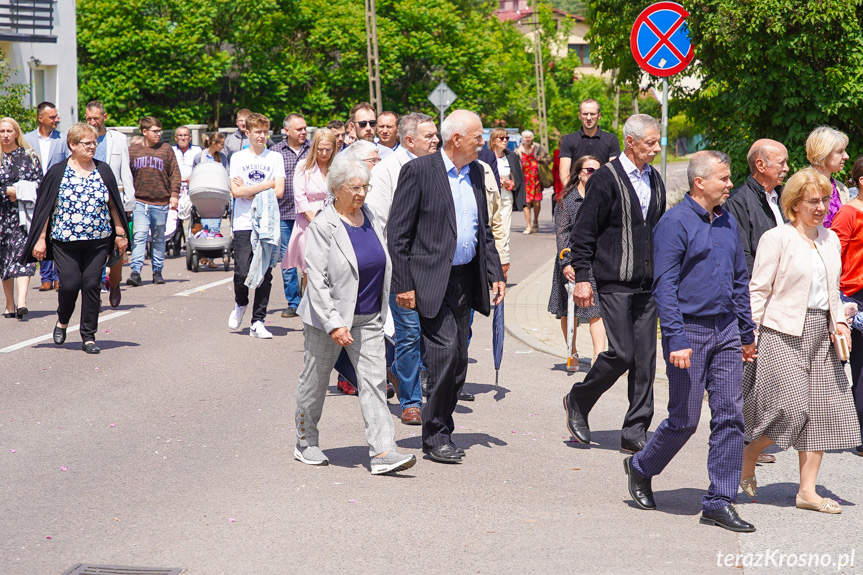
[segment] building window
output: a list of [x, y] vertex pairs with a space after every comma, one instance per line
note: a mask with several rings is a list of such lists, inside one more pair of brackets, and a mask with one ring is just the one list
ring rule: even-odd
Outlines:
[[588, 44], [569, 44], [568, 46], [569, 52], [577, 55], [581, 62], [581, 66], [592, 66], [590, 55], [590, 48]]
[[31, 71], [31, 106], [35, 106], [44, 101], [56, 102], [58, 98], [57, 85], [57, 71], [56, 66], [42, 66]]

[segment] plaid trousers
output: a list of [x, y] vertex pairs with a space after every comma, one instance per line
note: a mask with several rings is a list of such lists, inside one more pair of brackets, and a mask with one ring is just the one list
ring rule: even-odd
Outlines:
[[702, 499], [702, 509], [707, 510], [719, 509], [735, 501], [741, 474], [744, 439], [744, 425], [742, 411], [742, 351], [737, 319], [734, 314], [703, 317], [684, 316], [685, 331], [693, 351], [688, 369], [675, 368], [669, 361], [670, 352], [666, 339], [662, 341], [669, 382], [669, 416], [659, 426], [644, 448], [633, 457], [633, 466], [644, 477], [659, 475], [695, 432], [700, 419], [704, 390], [708, 391], [708, 401], [711, 411], [708, 463], [708, 474], [711, 483], [707, 493]]

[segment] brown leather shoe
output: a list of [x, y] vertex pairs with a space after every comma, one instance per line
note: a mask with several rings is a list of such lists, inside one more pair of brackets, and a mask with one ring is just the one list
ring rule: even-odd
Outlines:
[[55, 281], [54, 283], [53, 281], [53, 289], [57, 291], [59, 291], [60, 287], [60, 285], [59, 281]]
[[109, 302], [112, 308], [116, 308], [120, 305], [121, 301], [121, 291], [119, 285], [115, 286], [109, 286]]
[[410, 407], [405, 409], [404, 409], [401, 415], [401, 420], [403, 424], [410, 425], [422, 425], [421, 412], [419, 408], [415, 407]]
[[52, 288], [52, 282], [48, 281], [47, 281], [41, 284], [38, 291], [42, 292], [47, 291], [49, 291], [54, 288]]

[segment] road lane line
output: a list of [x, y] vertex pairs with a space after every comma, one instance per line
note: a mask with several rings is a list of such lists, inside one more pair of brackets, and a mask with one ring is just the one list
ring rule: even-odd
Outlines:
[[178, 296], [185, 297], [197, 293], [201, 292], [207, 289], [228, 283], [233, 281], [233, 277], [229, 277], [222, 280], [208, 284], [195, 288], [174, 294], [174, 296]]
[[[41, 336], [0, 349], [0, 353], [7, 353], [42, 342], [43, 341], [52, 340], [53, 336], [53, 333]], [[114, 318], [122, 316], [130, 313], [130, 311], [120, 311], [99, 317], [99, 324]], [[80, 324], [75, 324], [67, 328], [67, 337], [68, 334], [79, 330]]]

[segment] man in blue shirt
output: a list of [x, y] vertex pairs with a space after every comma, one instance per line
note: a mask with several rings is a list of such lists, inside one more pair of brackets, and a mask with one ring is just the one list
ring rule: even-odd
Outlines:
[[666, 213], [654, 230], [654, 295], [660, 319], [663, 349], [669, 382], [669, 416], [660, 425], [642, 450], [624, 461], [631, 496], [642, 509], [656, 509], [650, 479], [661, 472], [695, 432], [700, 418], [704, 389], [708, 392], [711, 411], [711, 432], [708, 460], [709, 490], [702, 500], [701, 523], [718, 526], [737, 532], [753, 532], [754, 526], [740, 519], [733, 505], [741, 475], [744, 429], [742, 410], [742, 364], [755, 358], [754, 331], [748, 288], [749, 275], [736, 221], [719, 206], [728, 198], [731, 187], [729, 157], [724, 153], [708, 150], [694, 154], [688, 169], [690, 191], [679, 204]]

